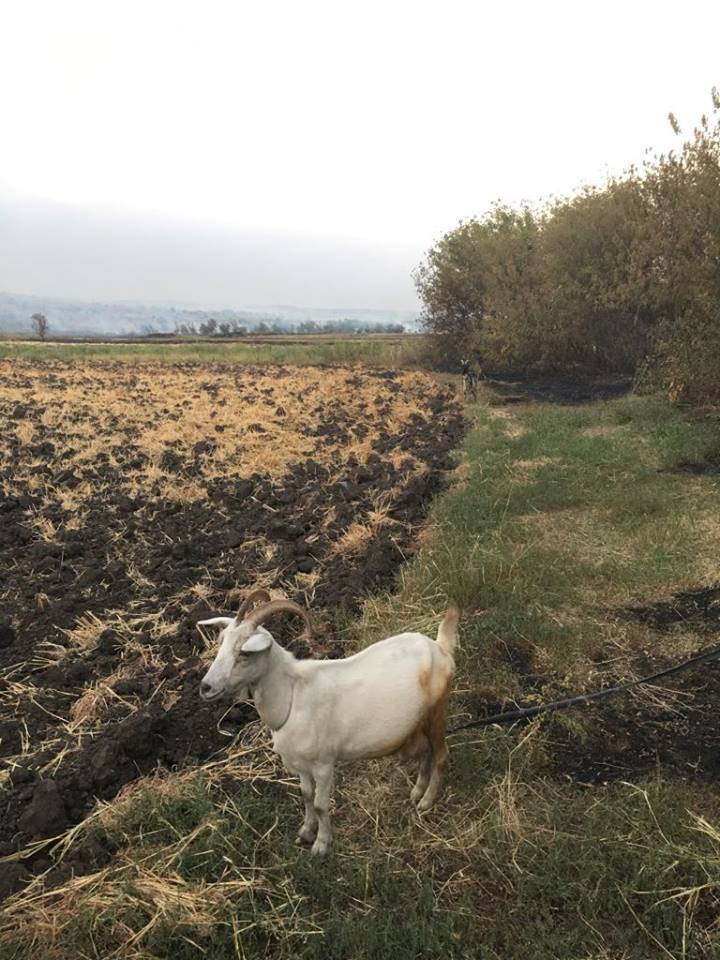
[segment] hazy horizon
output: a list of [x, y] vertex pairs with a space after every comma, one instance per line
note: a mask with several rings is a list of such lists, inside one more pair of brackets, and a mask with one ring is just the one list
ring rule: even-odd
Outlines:
[[360, 7], [318, 0], [260, 5], [211, 0], [201, 6], [185, 0], [96, 4], [88, 0], [40, 1], [7, 9], [0, 44], [0, 82], [5, 92], [0, 180], [0, 290], [69, 298], [180, 302], [216, 308], [274, 304], [416, 310], [418, 305], [411, 274], [428, 248], [462, 219], [483, 213], [494, 200], [516, 203], [563, 195], [641, 162], [647, 148], [666, 150], [677, 145], [666, 118], [671, 110], [690, 131], [710, 103], [710, 90], [717, 81], [715, 39], [720, 31], [720, 8], [689, 0], [679, 15], [675, 4], [610, 0], [601, 6], [519, 0], [493, 8], [463, 0], [443, 4], [369, 1]]
[[0, 289], [19, 294], [92, 300], [176, 302], [210, 309], [263, 307], [283, 304], [312, 308], [354, 308], [413, 310], [419, 309], [411, 275], [423, 252], [421, 248], [345, 238], [276, 234], [197, 223], [176, 218], [142, 215], [126, 211], [88, 210], [78, 206], [27, 198], [20, 199], [0, 194]]

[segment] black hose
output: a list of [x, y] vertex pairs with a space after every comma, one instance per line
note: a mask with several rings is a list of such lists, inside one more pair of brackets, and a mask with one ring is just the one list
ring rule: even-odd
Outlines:
[[578, 695], [565, 699], [480, 718], [461, 725], [447, 732], [451, 735], [466, 729], [513, 722], [530, 718], [544, 713], [558, 710], [585, 703], [621, 692], [680, 672], [696, 664], [709, 661], [720, 657], [720, 646], [695, 656], [672, 667], [659, 671], [648, 676], [609, 687], [586, 694]]

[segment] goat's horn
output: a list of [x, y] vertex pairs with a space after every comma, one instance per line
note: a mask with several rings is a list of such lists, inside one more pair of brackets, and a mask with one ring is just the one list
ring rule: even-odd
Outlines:
[[257, 608], [245, 617], [245, 621], [256, 627], [258, 626], [271, 616], [280, 612], [288, 612], [296, 615], [302, 618], [305, 624], [305, 629], [302, 634], [303, 638], [309, 640], [312, 635], [312, 626], [308, 612], [294, 602], [286, 599], [279, 599], [268, 602]]
[[264, 604], [270, 602], [271, 598], [267, 590], [263, 588], [256, 588], [249, 593], [244, 599], [241, 604], [236, 615], [236, 619], [237, 623], [241, 623], [245, 617], [246, 613], [254, 606], [260, 603]]

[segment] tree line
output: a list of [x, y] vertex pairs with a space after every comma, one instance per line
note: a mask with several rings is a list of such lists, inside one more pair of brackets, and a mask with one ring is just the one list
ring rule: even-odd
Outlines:
[[641, 168], [631, 168], [600, 186], [588, 186], [574, 196], [536, 207], [495, 204], [485, 215], [461, 222], [431, 249], [415, 273], [426, 329], [432, 334], [436, 355], [453, 363], [468, 352], [489, 367], [598, 372], [642, 370], [644, 376], [680, 394], [704, 396], [720, 394], [720, 93], [712, 90], [712, 109], [685, 140], [673, 115], [668, 116], [681, 143], [677, 150], [651, 157]]
[[[335, 321], [318, 322], [309, 320], [294, 324], [261, 321], [250, 325], [239, 324], [236, 319], [219, 321], [213, 317], [198, 323], [178, 323], [171, 333], [156, 330], [151, 324], [143, 324], [142, 335], [148, 337], [170, 337], [175, 336], [233, 338], [241, 338], [252, 334], [264, 336], [298, 334], [402, 334], [406, 332], [403, 323], [362, 323], [348, 318]], [[30, 319], [31, 329], [40, 340], [46, 340], [50, 327], [50, 322], [44, 313], [34, 313]]]
[[[211, 318], [199, 324], [184, 323], [177, 326], [174, 333], [181, 336], [203, 336], [228, 338], [243, 337], [249, 334], [267, 336], [276, 335], [338, 333], [343, 334], [401, 334], [405, 332], [405, 325], [397, 323], [376, 323], [366, 324], [350, 319], [320, 322], [308, 320], [293, 324], [261, 321], [250, 326], [240, 324], [235, 320], [221, 321]], [[153, 333], [150, 329], [149, 336]]]

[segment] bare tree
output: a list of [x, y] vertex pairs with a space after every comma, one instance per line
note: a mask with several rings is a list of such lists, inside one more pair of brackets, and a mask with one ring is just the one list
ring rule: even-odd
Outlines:
[[45, 341], [49, 327], [49, 322], [46, 316], [41, 313], [36, 313], [32, 315], [31, 320], [33, 330], [41, 340]]

